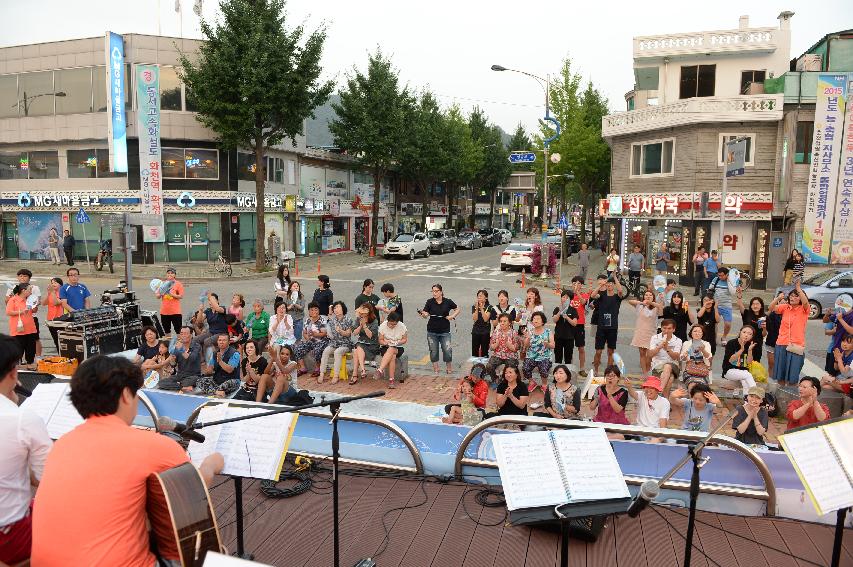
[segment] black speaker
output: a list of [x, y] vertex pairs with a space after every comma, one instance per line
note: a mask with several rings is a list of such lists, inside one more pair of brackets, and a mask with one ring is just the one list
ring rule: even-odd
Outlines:
[[140, 315], [142, 326], [151, 326], [156, 330], [158, 337], [162, 337], [166, 334], [160, 320], [159, 313], [152, 311], [141, 310]]

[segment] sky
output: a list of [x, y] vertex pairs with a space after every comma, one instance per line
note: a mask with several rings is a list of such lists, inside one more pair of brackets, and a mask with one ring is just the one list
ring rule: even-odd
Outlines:
[[[849, 0], [822, 0], [748, 1], [714, 0], [710, 2], [610, 0], [603, 2], [467, 0], [397, 1], [290, 0], [286, 7], [291, 25], [304, 24], [309, 31], [325, 24], [329, 32], [323, 58], [324, 76], [341, 84], [354, 67], [365, 68], [368, 54], [378, 47], [391, 56], [403, 82], [415, 91], [428, 86], [446, 107], [455, 103], [466, 111], [478, 104], [494, 122], [511, 134], [519, 122], [530, 132], [544, 112], [543, 92], [533, 79], [514, 73], [491, 72], [492, 63], [542, 76], [559, 72], [563, 59], [570, 56], [576, 70], [604, 93], [613, 112], [625, 109], [624, 94], [633, 87], [632, 40], [634, 36], [737, 28], [739, 15], [750, 15], [750, 27], [778, 27], [777, 15], [784, 10], [793, 10], [791, 58], [796, 57], [827, 33], [853, 28], [853, 3]], [[194, 0], [177, 0], [182, 6], [182, 19], [175, 10], [176, 0], [0, 0], [0, 11], [6, 24], [0, 36], [0, 47], [103, 35], [105, 31], [201, 38], [199, 20], [192, 10]], [[210, 20], [217, 18], [219, 2], [203, 0], [203, 17]]]

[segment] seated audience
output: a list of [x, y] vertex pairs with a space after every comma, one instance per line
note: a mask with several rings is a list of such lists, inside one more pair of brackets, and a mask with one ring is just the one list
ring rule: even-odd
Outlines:
[[[163, 379], [169, 379], [175, 374], [175, 362], [169, 351], [169, 341], [165, 339], [158, 340], [158, 353], [153, 358], [143, 361], [141, 367], [144, 377], [145, 382], [145, 387], [159, 387], [159, 381]], [[156, 386], [148, 384], [158, 384]]]
[[818, 400], [821, 390], [820, 380], [814, 377], [806, 376], [800, 379], [798, 387], [799, 394], [799, 398], [788, 403], [786, 415], [788, 423], [786, 429], [790, 429], [804, 425], [815, 423], [826, 420], [831, 416], [827, 405]]
[[689, 339], [683, 343], [681, 351], [681, 359], [683, 363], [682, 380], [685, 384], [686, 388], [689, 390], [692, 384], [697, 383], [708, 384], [711, 369], [712, 359], [712, 351], [711, 346], [708, 342], [704, 340], [704, 328], [701, 324], [696, 324], [691, 327]]
[[[488, 396], [489, 387], [485, 378], [486, 374], [485, 368], [483, 364], [477, 363], [472, 366], [468, 376], [460, 381], [455, 390], [453, 398], [454, 402], [445, 406], [445, 413], [451, 416], [451, 411], [454, 406], [459, 406], [463, 397], [463, 387], [466, 381], [470, 382], [473, 386], [472, 391], [474, 405], [481, 413], [481, 418], [485, 413], [485, 409]], [[444, 418], [446, 423], [451, 422]]]
[[749, 370], [749, 365], [754, 361], [760, 361], [762, 350], [760, 344], [754, 340], [754, 328], [748, 325], [742, 328], [737, 337], [730, 340], [726, 343], [723, 364], [723, 376], [725, 380], [739, 381], [744, 392], [757, 384]]
[[278, 358], [271, 363], [267, 373], [261, 376], [258, 387], [260, 392], [269, 393], [269, 403], [287, 404], [297, 393], [297, 364], [293, 357], [293, 347], [285, 345], [278, 350]]
[[286, 311], [286, 303], [280, 303], [276, 306], [275, 313], [270, 319], [268, 332], [269, 342], [268, 350], [274, 360], [278, 358], [280, 349], [286, 345], [294, 345], [296, 341], [295, 333], [296, 329], [295, 323], [290, 315]]
[[841, 340], [840, 347], [834, 348], [832, 352], [833, 362], [833, 371], [824, 376], [821, 381], [823, 386], [849, 395], [851, 390], [851, 384], [853, 384], [853, 335], [849, 334], [845, 334]]
[[684, 416], [682, 430], [710, 432], [712, 422], [715, 409], [721, 405], [719, 398], [713, 393], [707, 384], [696, 382], [688, 389], [678, 389], [672, 392], [670, 399], [671, 404], [683, 406]]
[[498, 317], [498, 325], [493, 329], [490, 340], [490, 347], [491, 355], [485, 366], [486, 375], [490, 377], [496, 385], [498, 381], [498, 377], [496, 373], [498, 366], [504, 366], [508, 365], [518, 367], [518, 360], [520, 344], [519, 336], [512, 324], [512, 316], [508, 313], [501, 313]]
[[266, 375], [269, 364], [267, 360], [262, 356], [257, 341], [250, 339], [245, 346], [245, 355], [240, 362], [241, 374], [241, 386], [234, 397], [236, 399], [261, 402], [265, 401], [266, 392], [260, 389], [259, 385], [263, 382]]
[[449, 415], [441, 420], [445, 423], [468, 425], [475, 425], [483, 419], [483, 411], [477, 405], [477, 396], [475, 392], [476, 386], [475, 381], [469, 377], [465, 377], [460, 383], [456, 396], [459, 402], [448, 405], [445, 409]]
[[[660, 395], [663, 391], [659, 377], [649, 376], [641, 386], [642, 390], [638, 392], [633, 387], [630, 381], [625, 380], [630, 397], [635, 400], [637, 408], [636, 425], [645, 427], [666, 428], [670, 412], [670, 403], [666, 398]], [[660, 442], [661, 438], [650, 438], [649, 442]]]
[[497, 415], [528, 415], [527, 407], [529, 396], [528, 389], [520, 379], [518, 367], [508, 366], [504, 366], [502, 381], [497, 385], [496, 395]]
[[758, 386], [752, 386], [748, 391], [745, 402], [737, 408], [737, 415], [733, 418], [732, 426], [735, 430], [735, 439], [749, 445], [765, 445], [765, 436], [769, 422], [769, 418], [767, 410], [764, 406], [765, 390]]
[[200, 343], [206, 350], [214, 346], [219, 335], [228, 333], [228, 327], [225, 316], [227, 309], [219, 304], [218, 294], [208, 291], [207, 296], [208, 307], [205, 308], [203, 302], [200, 306], [196, 314], [196, 320], [198, 325], [207, 322], [207, 331], [197, 331], [196, 341]]
[[581, 408], [581, 391], [571, 382], [572, 376], [571, 372], [566, 365], [558, 364], [553, 371], [553, 383], [549, 384], [545, 391], [544, 398], [544, 412], [535, 413], [536, 416], [564, 419], [577, 419]]
[[406, 326], [399, 319], [399, 315], [395, 312], [391, 312], [383, 323], [378, 328], [379, 353], [382, 358], [376, 371], [376, 378], [381, 380], [385, 378], [386, 368], [388, 377], [388, 388], [396, 388], [395, 374], [396, 370], [396, 360], [404, 353], [404, 346], [408, 340], [408, 334]]
[[[32, 566], [63, 567], [74, 565], [119, 565], [131, 567], [150, 567], [158, 564], [149, 541], [146, 511], [146, 493], [150, 475], [189, 462], [189, 456], [178, 443], [154, 432], [130, 427], [138, 411], [138, 390], [142, 387], [143, 377], [139, 367], [120, 357], [95, 356], [84, 361], [71, 378], [70, 400], [85, 422], [60, 438], [49, 455], [34, 503]], [[212, 453], [198, 468], [208, 486], [224, 466], [222, 454]], [[179, 558], [166, 556], [164, 560], [177, 562]]]
[[625, 414], [625, 409], [628, 403], [629, 397], [628, 391], [619, 385], [621, 373], [617, 366], [612, 365], [605, 368], [605, 384], [598, 387], [589, 405], [589, 409], [596, 412], [593, 418], [595, 422], [629, 425], [630, 423]]
[[241, 358], [239, 352], [229, 344], [229, 336], [224, 333], [217, 336], [216, 341], [216, 349], [211, 357], [203, 367], [204, 376], [198, 380], [196, 387], [203, 394], [224, 397], [236, 391], [240, 386], [239, 367]]
[[367, 303], [362, 305], [356, 310], [357, 316], [356, 324], [353, 333], [356, 341], [353, 353], [353, 371], [349, 383], [354, 384], [366, 376], [366, 362], [374, 360], [379, 353], [378, 330], [379, 324], [375, 309], [372, 304]]
[[266, 351], [268, 343], [270, 320], [270, 314], [265, 311], [261, 299], [255, 299], [252, 304], [253, 309], [246, 318], [245, 327], [247, 331], [246, 339], [252, 339], [256, 341], [260, 352]]
[[345, 354], [350, 352], [352, 348], [352, 342], [351, 337], [354, 325], [353, 321], [347, 316], [347, 308], [344, 302], [336, 301], [332, 306], [332, 312], [327, 319], [327, 336], [330, 342], [323, 351], [320, 362], [320, 374], [317, 378], [317, 383], [323, 383], [329, 363], [329, 358], [333, 357], [333, 367], [330, 379], [332, 383], [337, 382]]
[[304, 321], [301, 340], [295, 346], [294, 355], [299, 367], [299, 374], [308, 373], [303, 359], [311, 353], [316, 364], [315, 369], [312, 374], [315, 378], [320, 376], [319, 364], [324, 350], [329, 343], [326, 326], [327, 315], [321, 315], [321, 306], [312, 300], [308, 305], [308, 316]]
[[651, 373], [660, 378], [663, 393], [667, 394], [670, 390], [672, 382], [678, 378], [680, 370], [680, 358], [682, 347], [682, 341], [674, 334], [676, 325], [672, 319], [663, 319], [661, 323], [661, 332], [652, 337], [649, 349], [647, 353], [651, 360]]
[[142, 328], [142, 342], [136, 353], [134, 360], [134, 363], [141, 366], [145, 361], [150, 360], [157, 356], [159, 349], [159, 344], [157, 332], [153, 326], [146, 326]]
[[193, 341], [192, 328], [184, 325], [180, 330], [176, 341], [171, 352], [172, 363], [175, 367], [175, 373], [167, 378], [161, 376], [157, 388], [167, 390], [180, 390], [186, 392], [192, 392], [201, 376], [202, 349], [201, 345]]

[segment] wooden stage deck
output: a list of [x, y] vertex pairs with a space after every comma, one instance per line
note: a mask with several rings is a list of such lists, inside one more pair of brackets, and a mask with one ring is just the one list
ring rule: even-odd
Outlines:
[[[342, 474], [340, 480], [341, 566], [351, 567], [359, 558], [374, 557], [379, 567], [425, 567], [554, 566], [559, 564], [559, 535], [548, 530], [505, 525], [505, 507], [487, 508], [476, 503], [474, 496], [477, 487], [412, 480]], [[799, 567], [830, 564], [833, 532], [831, 527], [782, 519], [751, 518], [699, 512], [692, 565], [700, 567]], [[278, 566], [332, 566], [332, 501], [327, 474], [322, 473], [313, 490], [291, 498], [273, 499], [261, 494], [259, 481], [244, 481], [245, 547], [260, 562]], [[636, 520], [623, 515], [609, 520], [595, 544], [572, 539], [568, 564], [574, 567], [678, 567], [682, 564], [687, 511], [657, 508], [645, 510]], [[233, 485], [229, 480], [211, 491], [224, 542], [232, 553], [236, 548], [235, 512]], [[853, 566], [853, 536], [846, 530], [841, 565]], [[391, 535], [384, 547], [383, 517]], [[407, 509], [387, 512], [407, 505]]]

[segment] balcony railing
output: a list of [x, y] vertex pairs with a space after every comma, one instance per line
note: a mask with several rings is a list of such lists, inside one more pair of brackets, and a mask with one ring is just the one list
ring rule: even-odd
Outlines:
[[776, 51], [778, 28], [752, 28], [744, 30], [729, 30], [647, 36], [638, 37], [634, 38], [633, 54], [634, 58], [660, 57], [670, 57], [682, 55], [752, 51]]
[[783, 101], [783, 94], [769, 94], [728, 97], [699, 97], [681, 100], [669, 104], [609, 115], [602, 119], [602, 137], [628, 134], [663, 128], [693, 124], [715, 122], [766, 121], [776, 121], [782, 119]]

